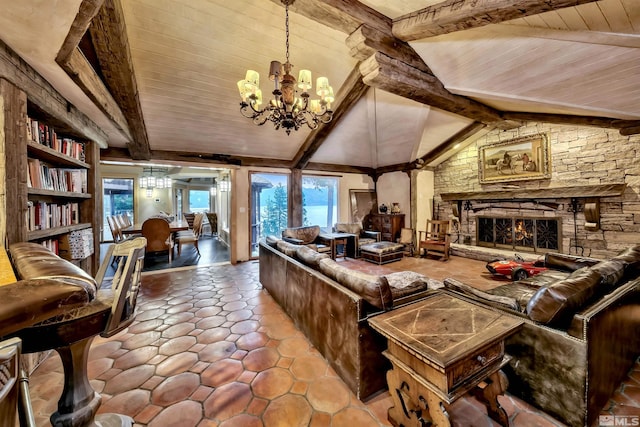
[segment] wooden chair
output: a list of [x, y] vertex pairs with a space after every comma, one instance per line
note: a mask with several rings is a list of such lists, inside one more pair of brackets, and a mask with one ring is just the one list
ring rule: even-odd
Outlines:
[[196, 214], [194, 213], [183, 213], [183, 215], [188, 225], [189, 229], [193, 229], [193, 226]]
[[442, 260], [448, 260], [449, 258], [450, 244], [449, 221], [435, 220], [427, 220], [426, 231], [420, 231], [418, 250], [420, 254], [425, 249], [425, 256], [427, 256], [430, 251], [438, 253], [442, 255]]
[[[0, 342], [0, 425], [12, 426], [16, 425], [31, 427], [35, 427], [36, 425], [29, 395], [28, 380], [26, 372], [20, 366], [20, 359], [22, 343], [20, 338], [15, 337]], [[18, 414], [20, 422], [17, 425]]]
[[193, 224], [193, 228], [190, 230], [178, 231], [176, 238], [176, 242], [178, 246], [178, 256], [181, 256], [181, 251], [182, 245], [187, 244], [193, 244], [199, 256], [200, 254], [198, 244], [199, 239], [202, 231], [204, 218], [204, 214], [202, 213], [195, 214]]
[[115, 216], [109, 216], [108, 215], [107, 220], [113, 239], [114, 243], [117, 243], [123, 240], [123, 236], [121, 230], [121, 229], [116, 220]]
[[415, 247], [415, 233], [413, 229], [409, 228], [402, 228], [400, 233], [400, 237], [397, 239], [397, 243], [403, 244], [404, 246], [403, 252], [408, 255], [412, 257], [414, 255]]
[[174, 243], [171, 231], [170, 230], [169, 224], [165, 219], [159, 218], [149, 218], [143, 222], [142, 229], [142, 236], [147, 239], [147, 243], [146, 248], [147, 252], [157, 252], [168, 251], [169, 262], [172, 262]]
[[207, 212], [206, 214], [210, 225], [211, 234], [211, 238], [212, 237], [218, 233], [217, 228], [218, 230], [217, 219], [217, 213], [211, 213]]

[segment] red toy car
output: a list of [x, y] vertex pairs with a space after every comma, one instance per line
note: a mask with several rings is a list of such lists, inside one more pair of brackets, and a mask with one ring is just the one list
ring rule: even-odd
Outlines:
[[529, 261], [525, 261], [520, 255], [516, 254], [514, 259], [493, 260], [487, 263], [486, 267], [491, 274], [509, 277], [514, 281], [521, 280], [539, 273], [548, 269], [544, 264], [543, 260]]

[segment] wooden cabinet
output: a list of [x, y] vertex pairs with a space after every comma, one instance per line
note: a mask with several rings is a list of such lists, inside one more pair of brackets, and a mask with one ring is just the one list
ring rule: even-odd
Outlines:
[[8, 243], [30, 241], [43, 244], [78, 265], [91, 274], [96, 271], [98, 262], [97, 243], [99, 204], [97, 172], [99, 147], [63, 121], [45, 112], [28, 98], [27, 94], [4, 80], [0, 90], [0, 98], [4, 100], [5, 150], [7, 166], [6, 173], [6, 235]]
[[366, 220], [365, 229], [381, 232], [381, 241], [391, 241], [395, 242], [400, 236], [401, 229], [404, 227], [404, 222], [405, 214], [390, 214], [370, 213]]

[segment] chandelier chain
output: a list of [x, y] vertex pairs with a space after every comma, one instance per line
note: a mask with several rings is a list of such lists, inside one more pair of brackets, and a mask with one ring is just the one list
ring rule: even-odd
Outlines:
[[288, 3], [285, 7], [285, 13], [286, 43], [286, 62], [289, 63], [289, 8]]

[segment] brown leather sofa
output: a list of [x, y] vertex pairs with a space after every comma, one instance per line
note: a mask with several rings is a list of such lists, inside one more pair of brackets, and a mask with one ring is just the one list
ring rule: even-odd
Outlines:
[[441, 283], [412, 272], [393, 273], [385, 276], [376, 276], [348, 269], [325, 254], [318, 253], [309, 248], [293, 244], [274, 238], [259, 242], [260, 281], [263, 286], [325, 358], [359, 399], [363, 400], [375, 393], [386, 388], [386, 372], [391, 366], [382, 354], [387, 341], [368, 325], [367, 318], [415, 300], [428, 294], [432, 288], [441, 287]]
[[549, 253], [545, 257], [545, 264], [550, 270], [523, 280], [503, 285], [484, 293], [453, 279], [444, 279], [445, 287], [457, 294], [519, 317], [525, 320], [524, 327], [506, 341], [506, 352], [514, 358], [505, 369], [510, 383], [508, 391], [571, 426], [593, 426], [611, 394], [625, 377], [640, 351], [640, 246], [634, 246], [608, 260], [600, 261], [588, 258]]

